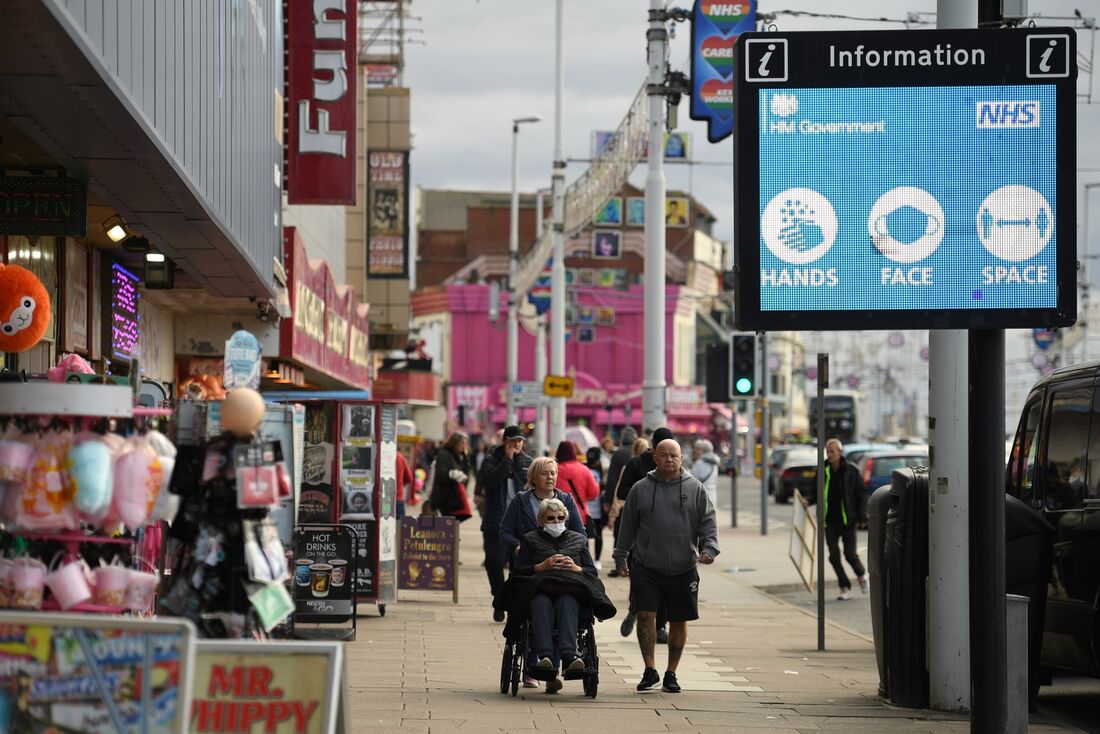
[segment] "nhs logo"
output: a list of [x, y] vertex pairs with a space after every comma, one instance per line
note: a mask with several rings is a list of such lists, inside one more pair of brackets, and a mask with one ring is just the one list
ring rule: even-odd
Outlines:
[[976, 128], [981, 129], [1028, 128], [1040, 128], [1040, 103], [1036, 100], [1031, 101], [1010, 101], [976, 102]]

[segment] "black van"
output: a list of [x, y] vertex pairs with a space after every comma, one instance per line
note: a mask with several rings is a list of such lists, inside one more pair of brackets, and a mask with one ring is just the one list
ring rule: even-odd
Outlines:
[[1006, 491], [1043, 516], [1054, 528], [1051, 575], [1048, 590], [1041, 658], [1043, 666], [1065, 669], [1092, 676], [1100, 676], [1100, 388], [1100, 361], [1061, 368], [1041, 378], [1030, 392], [1025, 404], [1009, 457], [1006, 473]]

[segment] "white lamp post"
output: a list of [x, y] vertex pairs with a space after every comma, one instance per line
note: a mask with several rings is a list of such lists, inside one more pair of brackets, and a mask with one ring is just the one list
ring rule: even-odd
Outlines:
[[510, 229], [509, 238], [508, 287], [507, 354], [508, 403], [506, 424], [511, 425], [516, 424], [516, 409], [512, 400], [511, 385], [518, 380], [518, 325], [515, 286], [518, 262], [518, 191], [517, 187], [518, 169], [518, 135], [521, 124], [538, 122], [542, 119], [537, 114], [513, 119]]

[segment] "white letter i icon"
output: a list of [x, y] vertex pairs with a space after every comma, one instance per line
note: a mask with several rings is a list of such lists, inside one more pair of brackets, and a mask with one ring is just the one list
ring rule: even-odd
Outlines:
[[767, 67], [769, 61], [775, 48], [775, 44], [768, 44], [768, 51], [762, 55], [758, 68], [758, 76], [765, 77], [769, 76], [770, 72]]

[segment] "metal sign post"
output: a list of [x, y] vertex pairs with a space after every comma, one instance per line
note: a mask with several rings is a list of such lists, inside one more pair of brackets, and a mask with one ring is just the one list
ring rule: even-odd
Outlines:
[[[824, 488], [825, 474], [824, 461], [825, 463], [824, 410], [820, 408], [817, 413], [818, 446], [817, 444], [818, 460], [816, 487], [817, 549], [817, 594], [818, 616], [818, 650], [825, 651], [825, 590], [824, 565], [825, 499]], [[829, 380], [828, 372], [829, 364], [829, 357], [827, 353], [818, 353], [817, 358], [817, 398], [819, 406], [824, 406], [824, 392]]]

